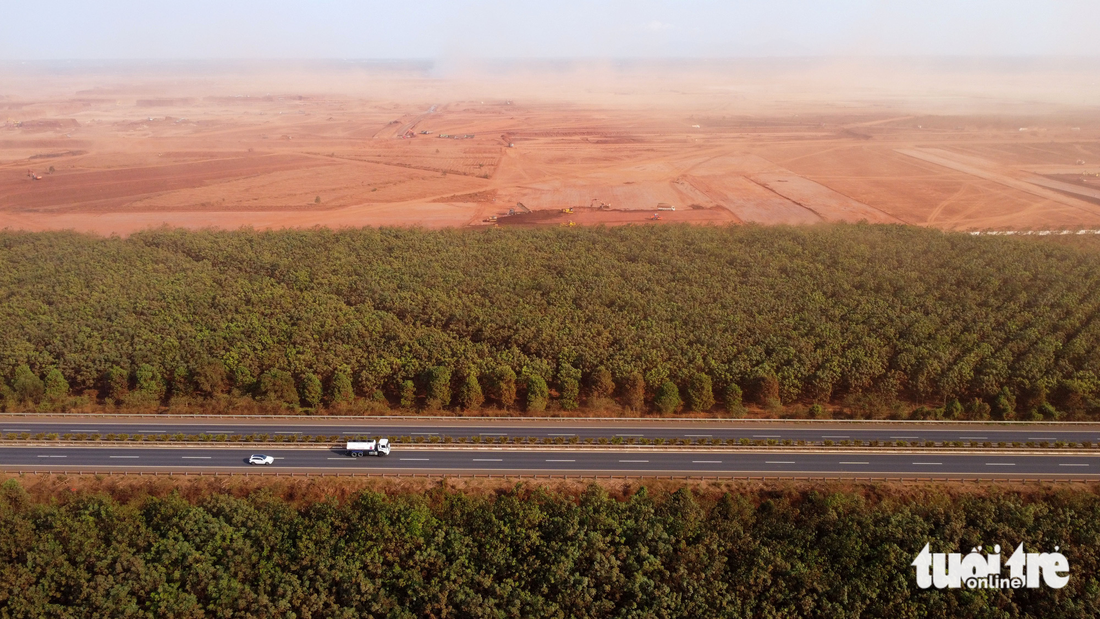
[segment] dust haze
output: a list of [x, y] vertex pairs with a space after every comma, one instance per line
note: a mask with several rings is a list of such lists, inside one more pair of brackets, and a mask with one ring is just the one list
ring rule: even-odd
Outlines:
[[387, 225], [449, 227], [668, 223], [789, 224], [842, 221], [898, 223], [962, 230], [1100, 229], [1100, 61], [1087, 58], [755, 58], [716, 60], [474, 60], [456, 55], [445, 60], [319, 61], [31, 61], [0, 64], [0, 229], [68, 229], [124, 234], [153, 226], [256, 228]]

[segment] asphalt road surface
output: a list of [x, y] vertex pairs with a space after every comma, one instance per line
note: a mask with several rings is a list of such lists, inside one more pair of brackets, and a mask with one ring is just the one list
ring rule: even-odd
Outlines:
[[0, 422], [0, 433], [109, 434], [241, 434], [254, 434], [344, 437], [365, 436], [537, 437], [586, 438], [735, 438], [819, 441], [828, 440], [896, 441], [1033, 442], [1100, 442], [1100, 426], [1065, 425], [949, 424], [881, 424], [877, 423], [813, 424], [793, 422], [696, 421], [671, 423], [658, 421], [517, 421], [437, 420], [411, 421], [373, 420], [354, 421], [250, 420], [155, 420], [125, 421], [106, 419], [46, 421], [4, 417]]
[[[691, 451], [665, 452], [638, 450], [595, 451], [573, 450], [456, 450], [397, 448], [387, 457], [352, 458], [335, 449], [264, 449], [140, 447], [0, 447], [0, 469], [67, 471], [120, 469], [127, 470], [239, 472], [254, 468], [303, 472], [399, 472], [544, 474], [715, 475], [858, 477], [1047, 477], [1095, 478], [1100, 475], [1100, 456], [1053, 455], [951, 454], [939, 453], [917, 454], [816, 453]], [[276, 464], [266, 467], [250, 467], [246, 461], [253, 452], [273, 456]]]

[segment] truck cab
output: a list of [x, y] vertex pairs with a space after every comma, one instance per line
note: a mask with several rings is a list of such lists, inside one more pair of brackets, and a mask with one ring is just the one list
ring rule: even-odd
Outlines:
[[372, 440], [360, 442], [350, 441], [347, 443], [346, 450], [349, 456], [354, 458], [366, 456], [385, 456], [389, 454], [391, 450], [390, 444], [388, 438], [383, 438], [376, 440]]

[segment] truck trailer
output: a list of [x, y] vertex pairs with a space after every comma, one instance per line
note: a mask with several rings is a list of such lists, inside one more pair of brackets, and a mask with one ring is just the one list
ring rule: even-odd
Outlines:
[[389, 454], [391, 450], [389, 442], [387, 438], [382, 438], [378, 440], [371, 440], [363, 442], [357, 442], [351, 441], [347, 442], [346, 451], [349, 456], [355, 458], [365, 456], [384, 456]]

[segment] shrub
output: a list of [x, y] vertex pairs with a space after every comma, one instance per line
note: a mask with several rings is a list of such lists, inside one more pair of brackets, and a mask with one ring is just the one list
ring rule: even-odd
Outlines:
[[32, 371], [28, 365], [22, 364], [16, 368], [12, 384], [12, 388], [18, 400], [23, 403], [36, 404], [41, 401], [45, 392], [43, 381]]
[[549, 400], [549, 392], [548, 387], [544, 379], [540, 376], [536, 374], [527, 377], [527, 410], [531, 412], [541, 412], [545, 410]]
[[260, 376], [259, 385], [259, 392], [262, 399], [269, 402], [296, 407], [300, 404], [299, 395], [293, 378], [290, 373], [279, 369], [273, 369], [265, 372]]
[[665, 380], [660, 386], [655, 394], [654, 403], [655, 408], [660, 412], [664, 414], [669, 414], [678, 410], [682, 404], [678, 388], [671, 380]]
[[44, 394], [46, 399], [56, 402], [60, 401], [69, 396], [70, 390], [70, 386], [60, 371], [56, 368], [51, 368], [47, 373], [44, 383]]
[[459, 407], [465, 410], [479, 409], [484, 402], [484, 397], [476, 373], [470, 371], [459, 388], [458, 399], [458, 403]]
[[744, 409], [742, 401], [743, 395], [742, 389], [735, 383], [730, 383], [726, 388], [724, 395], [724, 404], [726, 412], [735, 416], [739, 416], [744, 413]]
[[449, 405], [451, 401], [451, 371], [449, 367], [441, 366], [431, 366], [425, 373], [426, 408], [431, 409], [437, 409], [445, 407]]
[[323, 387], [321, 382], [315, 374], [311, 373], [307, 373], [302, 377], [301, 386], [301, 394], [302, 402], [309, 408], [315, 409], [319, 407], [322, 401], [323, 395]]
[[104, 378], [105, 394], [107, 400], [115, 403], [119, 403], [125, 398], [128, 393], [128, 377], [126, 371], [118, 366], [113, 366], [106, 371]]
[[569, 411], [575, 410], [579, 407], [580, 383], [581, 373], [578, 369], [567, 363], [563, 362], [559, 364], [558, 379], [560, 390], [560, 403], [562, 410]]
[[709, 375], [702, 372], [695, 372], [689, 377], [686, 392], [686, 402], [689, 410], [700, 412], [707, 412], [713, 407], [715, 402], [712, 389], [712, 381]]
[[351, 403], [354, 399], [354, 391], [351, 379], [347, 370], [338, 370], [333, 376], [330, 384], [329, 399], [332, 403], [338, 405]]
[[412, 380], [403, 380], [400, 386], [399, 402], [401, 407], [405, 409], [411, 409], [415, 407], [416, 401], [416, 394], [415, 385]]
[[494, 375], [493, 386], [493, 396], [502, 408], [508, 409], [514, 406], [516, 401], [516, 374], [510, 366], [502, 365], [497, 370]]
[[635, 371], [630, 374], [624, 383], [623, 392], [623, 405], [634, 412], [644, 412], [645, 380], [640, 372]]
[[605, 366], [599, 366], [593, 372], [590, 378], [590, 390], [592, 399], [602, 399], [609, 398], [614, 394], [615, 386], [611, 372]]

